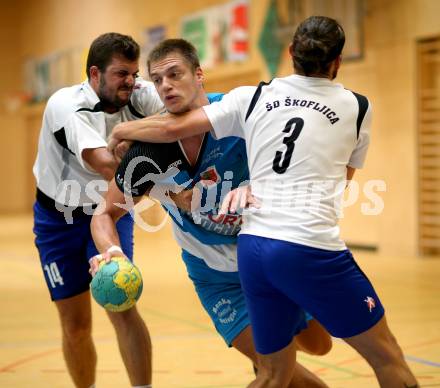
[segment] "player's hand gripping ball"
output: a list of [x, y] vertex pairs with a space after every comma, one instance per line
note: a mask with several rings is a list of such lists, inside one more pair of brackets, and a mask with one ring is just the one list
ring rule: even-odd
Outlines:
[[106, 264], [103, 259], [99, 264], [99, 270], [93, 278], [90, 285], [91, 291], [94, 298], [98, 303], [106, 309], [113, 312], [119, 312], [127, 310], [133, 306], [139, 298], [142, 292], [143, 284], [142, 278], [139, 269], [126, 259], [122, 257], [112, 257], [110, 262]]

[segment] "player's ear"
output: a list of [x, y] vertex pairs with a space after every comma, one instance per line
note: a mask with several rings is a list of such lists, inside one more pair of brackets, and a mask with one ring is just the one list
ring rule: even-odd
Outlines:
[[195, 73], [196, 77], [199, 82], [203, 83], [204, 79], [204, 75], [203, 71], [199, 66], [197, 69], [196, 67]]
[[99, 74], [99, 70], [97, 66], [91, 66], [89, 70], [90, 78], [91, 81], [98, 81]]
[[293, 60], [294, 54], [294, 48], [293, 43], [290, 43], [289, 48], [289, 53]]

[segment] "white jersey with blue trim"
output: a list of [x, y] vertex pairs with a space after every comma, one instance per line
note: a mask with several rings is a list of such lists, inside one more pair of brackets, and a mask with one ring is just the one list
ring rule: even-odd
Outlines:
[[346, 184], [347, 167], [362, 168], [368, 147], [371, 118], [371, 108], [367, 99], [363, 96], [345, 89], [341, 84], [334, 83], [328, 79], [292, 75], [284, 78], [277, 78], [268, 84], [261, 83], [259, 87], [240, 87], [225, 95], [222, 101], [203, 107], [213, 127], [213, 134], [218, 138], [237, 136], [245, 139], [249, 165], [252, 193], [261, 203], [261, 208], [245, 214], [241, 233], [249, 234], [293, 242], [312, 247], [336, 251], [346, 249], [345, 243], [340, 239], [338, 221], [343, 194]]
[[[80, 84], [58, 90], [49, 98], [45, 110], [39, 140], [38, 153], [33, 169], [38, 188], [47, 196], [64, 205], [80, 206], [98, 203], [101, 197], [87, 194], [86, 186], [91, 182], [96, 182], [95, 187], [89, 188], [92, 193], [99, 187], [99, 191], [103, 191], [104, 185], [100, 184], [102, 177], [91, 168], [82, 158], [82, 150], [107, 147], [107, 138], [115, 125], [121, 122], [138, 119], [159, 112], [163, 105], [152, 83], [138, 78], [129, 103], [117, 112], [111, 114], [103, 112], [98, 96], [87, 81]], [[71, 194], [67, 195], [70, 190]]]

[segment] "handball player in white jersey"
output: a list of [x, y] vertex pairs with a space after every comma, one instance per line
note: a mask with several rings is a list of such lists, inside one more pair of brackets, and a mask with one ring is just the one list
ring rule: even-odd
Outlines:
[[[358, 266], [339, 235], [338, 212], [346, 182], [364, 162], [369, 142], [371, 107], [368, 99], [333, 82], [340, 66], [345, 37], [343, 29], [335, 20], [325, 17], [310, 17], [298, 26], [290, 48], [295, 74], [253, 87], [240, 87], [225, 95], [223, 100], [179, 117], [155, 117], [137, 122], [136, 139], [154, 142], [172, 141], [209, 130], [218, 138], [236, 136], [246, 139], [252, 193], [261, 204], [261, 208], [246, 214], [238, 243], [238, 259], [239, 271], [249, 311], [256, 348], [261, 358], [260, 368], [257, 378], [249, 387], [287, 387], [292, 378], [291, 362], [296, 358], [293, 326], [300, 321], [300, 307], [309, 312], [334, 336], [342, 338], [362, 355], [373, 368], [381, 388], [418, 387], [417, 381], [407, 366], [400, 348], [388, 327], [381, 302], [370, 282]], [[115, 128], [113, 145], [133, 130], [130, 125]]]
[[[62, 348], [68, 370], [75, 386], [81, 388], [94, 387], [97, 358], [92, 336], [92, 319], [89, 286], [91, 280], [88, 259], [98, 254], [90, 233], [90, 222], [94, 208], [107, 188], [107, 183], [114, 175], [118, 162], [107, 150], [107, 138], [116, 124], [123, 121], [139, 119], [157, 112], [163, 106], [152, 84], [138, 78], [139, 61], [139, 46], [131, 37], [116, 33], [106, 33], [95, 39], [90, 48], [87, 60], [87, 80], [80, 84], [58, 90], [49, 98], [44, 114], [36, 161], [33, 169], [37, 184], [37, 196], [34, 208], [34, 231], [42, 268], [48, 288], [59, 314], [62, 331]], [[151, 346], [148, 331], [136, 308], [136, 306], [124, 312], [107, 314], [116, 330], [120, 352], [133, 387], [147, 387], [151, 382]], [[118, 222], [118, 231], [124, 251], [131, 260], [133, 251], [133, 221], [129, 214]]]

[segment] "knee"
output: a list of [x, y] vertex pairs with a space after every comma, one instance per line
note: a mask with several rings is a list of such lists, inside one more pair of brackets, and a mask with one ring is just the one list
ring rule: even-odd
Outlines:
[[325, 355], [331, 350], [332, 346], [332, 340], [330, 335], [324, 327], [317, 321], [317, 320], [313, 319], [308, 322], [308, 327], [304, 330], [299, 333], [295, 338], [295, 342], [298, 349], [312, 355]]
[[108, 315], [111, 322], [115, 329], [119, 330], [129, 330], [135, 325], [144, 323], [138, 312], [136, 308], [137, 307], [133, 307], [128, 310], [121, 312], [108, 312]]
[[331, 351], [332, 347], [332, 340], [330, 336], [326, 338], [309, 345], [308, 349], [307, 350], [309, 354], [314, 355], [321, 356], [325, 355]]
[[321, 356], [329, 353], [332, 348], [332, 340], [331, 336], [327, 333], [324, 335], [320, 335], [313, 338], [310, 336], [305, 337], [300, 335], [296, 339], [296, 344], [298, 349], [306, 353], [313, 355]]
[[62, 321], [62, 329], [64, 338], [70, 342], [80, 342], [91, 337], [92, 327], [91, 320], [83, 317], [71, 317], [68, 319]]

